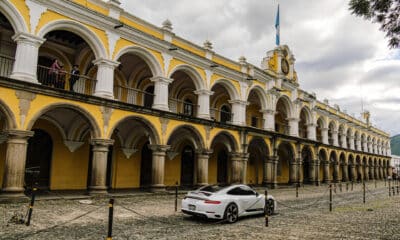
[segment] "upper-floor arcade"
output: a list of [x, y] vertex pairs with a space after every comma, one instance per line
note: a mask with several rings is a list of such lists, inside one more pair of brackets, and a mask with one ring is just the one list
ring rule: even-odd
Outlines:
[[[99, 23], [85, 19], [77, 21], [75, 15], [87, 10], [66, 1], [57, 2], [25, 1], [25, 7], [6, 0], [0, 7], [1, 28], [0, 75], [88, 95], [93, 95], [150, 108], [243, 126], [248, 126], [308, 139], [343, 148], [384, 155], [390, 155], [389, 139], [387, 134], [339, 111], [333, 111], [329, 104], [319, 102], [314, 95], [309, 94], [298, 88], [293, 55], [286, 46], [279, 47], [268, 53], [264, 69], [260, 69], [250, 64], [243, 58], [235, 65], [230, 61], [218, 60], [208, 41], [204, 46], [204, 57], [166, 37], [174, 35], [166, 23], [161, 30], [163, 34], [163, 40], [151, 38], [146, 31], [133, 31], [134, 25], [120, 29], [115, 27], [115, 21], [105, 18]], [[78, 65], [79, 74], [71, 75], [74, 63]], [[58, 60], [60, 68], [52, 69], [54, 59]], [[57, 9], [62, 5], [69, 10], [62, 13]]]

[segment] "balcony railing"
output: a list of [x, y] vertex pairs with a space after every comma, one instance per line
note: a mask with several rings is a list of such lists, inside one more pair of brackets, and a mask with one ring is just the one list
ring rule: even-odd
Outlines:
[[219, 110], [214, 108], [210, 108], [210, 115], [211, 119], [213, 119], [222, 122], [231, 122], [233, 119], [234, 114], [230, 112]]
[[169, 106], [169, 110], [172, 112], [189, 116], [196, 116], [198, 111], [199, 105], [198, 105], [191, 103], [178, 99], [172, 98], [167, 99], [169, 100], [168, 104]]
[[14, 58], [10, 57], [11, 56], [1, 55], [0, 53], [0, 76], [5, 77], [10, 77], [10, 75], [11, 75], [14, 62]]
[[59, 89], [67, 90], [75, 92], [89, 95], [93, 95], [97, 81], [88, 77], [81, 75], [72, 75], [66, 71], [60, 70], [54, 72], [48, 67], [38, 65], [37, 71], [37, 75], [39, 83], [51, 87]]
[[120, 101], [128, 103], [146, 107], [151, 109], [153, 102], [154, 94], [142, 90], [118, 85], [114, 85], [114, 90], [115, 98], [119, 100]]

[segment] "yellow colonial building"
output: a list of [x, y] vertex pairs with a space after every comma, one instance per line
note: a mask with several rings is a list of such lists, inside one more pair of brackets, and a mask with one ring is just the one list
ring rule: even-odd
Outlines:
[[32, 169], [39, 172], [36, 180], [41, 188], [51, 190], [87, 190], [91, 193], [104, 193], [108, 190], [147, 188], [161, 190], [173, 185], [190, 186], [219, 183], [242, 183], [272, 186], [296, 183], [313, 184], [381, 179], [387, 177], [390, 158], [389, 134], [371, 126], [367, 118], [359, 120], [341, 111], [338, 106], [332, 106], [326, 101], [322, 102], [299, 87], [293, 54], [287, 46], [279, 46], [267, 53], [260, 67], [249, 64], [243, 56], [236, 62], [215, 53], [207, 40], [201, 47], [175, 35], [171, 23], [167, 20], [159, 28], [124, 11], [117, 0], [3, 0], [0, 4], [0, 174], [1, 196], [21, 196], [25, 187], [33, 181]]

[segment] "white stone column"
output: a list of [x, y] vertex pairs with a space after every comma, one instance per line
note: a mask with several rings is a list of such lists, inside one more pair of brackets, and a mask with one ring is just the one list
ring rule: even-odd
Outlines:
[[214, 92], [204, 89], [203, 89], [193, 92], [198, 95], [198, 104], [197, 117], [200, 118], [206, 119], [210, 119], [210, 97]]
[[248, 158], [248, 154], [238, 153], [232, 153], [231, 156], [232, 170], [231, 179], [231, 183], [245, 183], [246, 179], [247, 163]]
[[16, 53], [15, 56], [15, 60], [12, 73], [10, 77], [11, 78], [34, 83], [38, 83], [37, 76], [37, 70], [39, 47], [47, 39], [40, 38], [36, 36], [27, 33], [19, 32], [13, 36], [13, 40], [17, 43]]
[[23, 197], [26, 158], [26, 154], [28, 145], [27, 140], [34, 135], [34, 131], [11, 130], [7, 132], [8, 137], [7, 144], [6, 157], [4, 169], [4, 174], [2, 187], [2, 191], [1, 195], [7, 197]]
[[343, 148], [347, 148], [347, 138], [346, 134], [343, 134], [340, 136], [341, 140], [341, 147]]
[[91, 139], [92, 151], [92, 173], [90, 177], [90, 181], [89, 192], [92, 194], [103, 194], [107, 192], [108, 187], [106, 182], [107, 170], [107, 164], [109, 148], [110, 145], [113, 145], [114, 140], [110, 139]]
[[210, 153], [206, 152], [199, 152], [201, 153], [197, 153], [197, 169], [196, 167], [197, 172], [196, 176], [197, 182], [196, 180], [196, 185], [203, 186], [208, 184], [208, 173], [209, 159]]
[[338, 147], [339, 146], [338, 137], [338, 131], [332, 131], [333, 145]]
[[312, 123], [310, 124], [308, 124], [307, 127], [307, 135], [308, 139], [312, 140], [316, 140], [316, 127], [317, 125]]
[[152, 191], [163, 191], [165, 188], [164, 182], [165, 172], [165, 161], [166, 151], [170, 149], [170, 146], [166, 145], [150, 145], [149, 147], [152, 151], [152, 173], [151, 171], [152, 176], [151, 177], [152, 181], [151, 186]]
[[322, 128], [321, 131], [322, 138], [322, 142], [325, 144], [329, 144], [328, 135], [328, 130], [330, 129], [326, 128]]
[[372, 144], [372, 142], [370, 141], [368, 142], [367, 143], [367, 148], [368, 146], [367, 150], [368, 148], [367, 152], [372, 153], [373, 153]]
[[159, 76], [157, 76], [150, 79], [154, 84], [154, 98], [152, 108], [161, 110], [165, 111], [169, 111], [168, 102], [169, 93], [168, 88], [169, 84], [172, 83], [173, 79], [171, 79]]
[[263, 128], [264, 130], [273, 131], [275, 130], [275, 112], [274, 110], [264, 109], [259, 112], [263, 113]]
[[355, 150], [359, 151], [362, 151], [362, 146], [361, 139], [359, 138], [356, 139], [357, 143], [357, 149]]
[[101, 58], [93, 61], [93, 62], [97, 67], [97, 79], [94, 95], [97, 96], [107, 98], [114, 99], [114, 92], [113, 94], [114, 86], [114, 70], [119, 64], [119, 62], [109, 60], [107, 59]]
[[248, 104], [248, 102], [246, 101], [236, 100], [232, 100], [228, 102], [232, 105], [232, 109], [233, 117], [232, 124], [241, 126], [245, 126], [246, 124], [246, 107]]
[[298, 131], [299, 127], [299, 119], [297, 118], [288, 118], [287, 121], [288, 119], [289, 127], [289, 135], [292, 136], [298, 137], [299, 129]]

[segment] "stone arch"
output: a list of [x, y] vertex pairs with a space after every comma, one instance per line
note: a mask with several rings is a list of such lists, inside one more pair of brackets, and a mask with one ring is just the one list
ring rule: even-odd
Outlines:
[[107, 58], [107, 53], [105, 48], [102, 42], [96, 34], [84, 25], [78, 22], [70, 20], [62, 19], [64, 20], [59, 20], [53, 21], [47, 24], [41, 28], [37, 34], [38, 36], [43, 38], [48, 33], [54, 30], [63, 30], [72, 32], [82, 37], [94, 52], [96, 59], [103, 58]]
[[17, 122], [14, 114], [7, 104], [2, 100], [0, 98], [0, 112], [4, 114], [5, 116], [5, 126], [2, 128], [6, 130], [12, 129], [16, 129], [17, 127]]
[[315, 175], [314, 166], [313, 168], [314, 154], [315, 156], [314, 150], [311, 146], [307, 145], [304, 145], [301, 150], [301, 157], [302, 167], [300, 170], [302, 171], [300, 177], [300, 182], [307, 183], [313, 183]]
[[[210, 142], [210, 147], [214, 145], [218, 140], [222, 140], [223, 143], [228, 150], [230, 152], [234, 152], [239, 150], [237, 141], [235, 139], [233, 136], [233, 135], [226, 131], [219, 131]], [[218, 138], [223, 138], [221, 139]]]
[[291, 183], [295, 183], [297, 182], [298, 174], [297, 175], [296, 170], [294, 167], [293, 162], [295, 161], [296, 153], [294, 146], [289, 142], [284, 142], [284, 141], [280, 143], [279, 144], [277, 150], [278, 159], [277, 174], [278, 183], [285, 183], [283, 184]]
[[284, 106], [287, 111], [287, 115], [289, 118], [293, 116], [293, 104], [288, 96], [284, 95], [281, 96], [277, 99], [275, 109], [277, 109], [278, 104], [280, 100], [282, 101]]
[[231, 100], [235, 100], [240, 99], [240, 96], [238, 91], [235, 87], [229, 80], [223, 79], [217, 79], [212, 85], [210, 89], [211, 89], [218, 84], [222, 85], [225, 88], [229, 95], [230, 99]]
[[149, 136], [150, 144], [154, 145], [158, 145], [161, 144], [161, 141], [158, 133], [156, 129], [152, 123], [148, 120], [142, 117], [138, 116], [127, 116], [117, 121], [110, 129], [109, 134], [107, 137], [110, 138], [116, 128], [122, 123], [126, 121], [133, 120], [137, 121], [145, 126], [146, 130], [150, 133]]
[[101, 138], [102, 134], [99, 126], [96, 121], [96, 120], [92, 114], [86, 110], [77, 105], [75, 105], [64, 103], [54, 103], [56, 104], [51, 104], [44, 107], [36, 112], [30, 120], [27, 125], [26, 130], [31, 130], [36, 121], [45, 113], [58, 108], [65, 108], [73, 110], [77, 112], [81, 115], [88, 121], [89, 125], [93, 131], [93, 135], [92, 138]]
[[[189, 125], [183, 124], [185, 125], [179, 125], [174, 128], [171, 132], [167, 139], [168, 139], [167, 144], [172, 146], [171, 147], [171, 151], [177, 150], [173, 147], [178, 147], [183, 141], [187, 140], [193, 145], [196, 150], [201, 150], [205, 149], [205, 146], [203, 138], [199, 131], [194, 127]], [[174, 139], [174, 136], [179, 136], [178, 138]], [[185, 134], [187, 134], [187, 138]]]
[[170, 72], [168, 76], [168, 78], [171, 78], [175, 72], [176, 73], [178, 71], [182, 71], [186, 73], [192, 80], [196, 88], [196, 90], [200, 90], [205, 88], [204, 80], [202, 78], [199, 72], [193, 67], [189, 65], [185, 64], [182, 64], [175, 67]]
[[15, 7], [8, 1], [1, 1], [0, 4], [0, 12], [5, 16], [12, 26], [14, 30], [16, 33], [21, 32], [28, 33], [29, 31], [29, 27], [26, 23], [24, 18], [23, 17]]
[[249, 156], [247, 166], [247, 175], [246, 173], [247, 178], [246, 182], [253, 184], [259, 185], [260, 184], [265, 183], [266, 178], [267, 174], [265, 167], [266, 158], [270, 156], [270, 151], [267, 144], [263, 138], [259, 137], [254, 137], [249, 141], [248, 150]]
[[257, 85], [252, 85], [247, 92], [245, 99], [247, 100], [250, 96], [250, 94], [254, 89], [254, 91], [260, 100], [262, 110], [263, 109], [268, 109], [266, 108], [270, 105], [269, 103], [269, 99], [268, 101], [267, 95], [265, 91], [261, 86]]
[[136, 55], [143, 59], [149, 67], [154, 77], [155, 76], [163, 76], [163, 71], [161, 65], [153, 54], [144, 48], [137, 46], [128, 46], [123, 48], [117, 53], [116, 53], [113, 59], [116, 61], [122, 56], [125, 54], [131, 54]]

